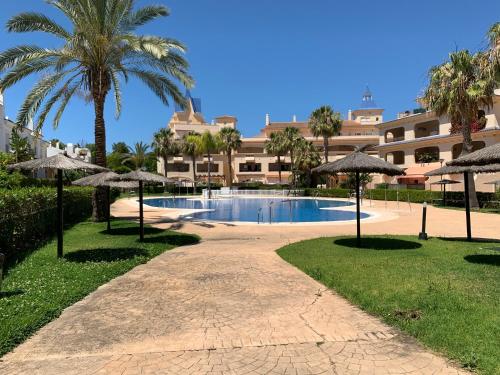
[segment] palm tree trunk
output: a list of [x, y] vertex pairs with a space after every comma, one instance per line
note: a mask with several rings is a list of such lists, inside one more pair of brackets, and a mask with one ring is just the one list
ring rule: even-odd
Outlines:
[[228, 164], [228, 170], [229, 174], [228, 185], [231, 189], [232, 186], [232, 180], [233, 182], [232, 173], [231, 156], [231, 150], [228, 150], [227, 154]]
[[196, 194], [196, 169], [195, 171], [196, 163], [196, 156], [193, 154], [191, 155], [192, 159], [193, 177], [193, 194]]
[[[460, 156], [466, 155], [472, 152], [473, 148], [473, 144], [472, 142], [470, 125], [464, 125], [467, 124], [472, 124], [472, 120], [464, 119], [462, 122], [462, 128], [463, 144], [462, 151]], [[479, 209], [479, 204], [475, 187], [475, 181], [474, 183], [473, 173], [469, 173], [468, 177], [469, 199], [469, 204], [472, 209]]]
[[278, 165], [278, 171], [279, 179], [279, 183], [281, 186], [281, 160], [280, 155], [276, 156], [278, 157], [277, 161]]
[[324, 154], [325, 163], [328, 163], [328, 137], [323, 137]]
[[167, 177], [168, 171], [168, 154], [165, 153], [163, 156], [164, 162], [164, 175], [167, 179], [168, 175]]
[[[93, 92], [94, 99], [95, 119], [95, 136], [96, 158], [95, 163], [100, 166], [106, 167], [106, 138], [105, 131], [104, 108], [106, 93]], [[107, 198], [107, 187], [95, 187], [93, 194], [93, 221], [102, 221], [106, 220], [108, 203]]]
[[292, 176], [292, 187], [295, 187], [295, 180], [294, 163], [293, 152], [294, 151], [290, 150], [290, 159], [291, 163], [290, 165]]

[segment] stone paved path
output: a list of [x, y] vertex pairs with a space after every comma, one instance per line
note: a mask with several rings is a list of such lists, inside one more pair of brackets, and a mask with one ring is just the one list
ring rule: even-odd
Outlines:
[[223, 228], [199, 244], [176, 249], [166, 253], [103, 286], [83, 300], [65, 310], [61, 317], [44, 327], [33, 337], [3, 358], [0, 367], [0, 374], [252, 374], [456, 374], [463, 373], [444, 359], [423, 349], [414, 342], [360, 310], [279, 258], [273, 251], [285, 243], [278, 235], [258, 236], [255, 227], [247, 227], [245, 234], [231, 235], [231, 227]]

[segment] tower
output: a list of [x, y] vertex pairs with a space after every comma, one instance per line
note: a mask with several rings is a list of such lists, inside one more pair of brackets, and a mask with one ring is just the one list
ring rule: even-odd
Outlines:
[[360, 105], [358, 109], [353, 110], [351, 115], [353, 120], [358, 122], [364, 125], [374, 125], [383, 122], [383, 117], [382, 115], [384, 110], [382, 108], [378, 107], [373, 98], [373, 96], [370, 90], [367, 86], [362, 96], [362, 100]]

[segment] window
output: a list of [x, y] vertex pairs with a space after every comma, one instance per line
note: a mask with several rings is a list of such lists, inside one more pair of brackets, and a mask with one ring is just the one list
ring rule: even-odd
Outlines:
[[[198, 163], [197, 166], [197, 172], [204, 173], [208, 173], [208, 167], [209, 163], [208, 162], [206, 163]], [[215, 163], [210, 163], [210, 172], [213, 173], [218, 173], [219, 171], [219, 165]]]
[[239, 166], [239, 171], [242, 172], [261, 172], [261, 163], [240, 163]]
[[[279, 170], [278, 163], [269, 163], [269, 165], [268, 167], [270, 172], [278, 172]], [[291, 169], [291, 164], [289, 163], [281, 163], [281, 171], [290, 171]]]
[[170, 172], [189, 172], [189, 170], [190, 168], [188, 163], [170, 163], [172, 164], [167, 164], [167, 171]]

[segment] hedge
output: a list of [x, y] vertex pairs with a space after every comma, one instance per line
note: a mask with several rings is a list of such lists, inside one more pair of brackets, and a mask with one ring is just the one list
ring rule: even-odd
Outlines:
[[[375, 200], [381, 200], [396, 201], [399, 194], [399, 201], [409, 201], [412, 203], [417, 203], [430, 202], [434, 199], [435, 200], [442, 199], [442, 192], [438, 191], [423, 190], [403, 189], [397, 190], [387, 189], [371, 189], [366, 191], [365, 197], [370, 197]], [[336, 188], [337, 189], [305, 189], [305, 195], [308, 196], [334, 197], [341, 198], [348, 198], [351, 191], [352, 190]], [[459, 206], [463, 206], [463, 200], [464, 196], [463, 192], [447, 192], [447, 203], [450, 205]], [[488, 202], [492, 201], [499, 200], [499, 194], [491, 193], [477, 192], [477, 196], [481, 207], [488, 205]]]
[[[37, 247], [56, 233], [56, 212], [57, 196], [56, 189], [47, 187], [41, 188], [24, 188], [9, 190], [0, 188], [0, 210], [2, 214], [0, 218], [0, 252], [6, 255], [8, 263], [12, 263], [20, 259], [30, 251]], [[88, 218], [92, 213], [92, 188], [70, 187], [63, 190], [64, 222], [67, 227]]]

